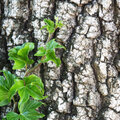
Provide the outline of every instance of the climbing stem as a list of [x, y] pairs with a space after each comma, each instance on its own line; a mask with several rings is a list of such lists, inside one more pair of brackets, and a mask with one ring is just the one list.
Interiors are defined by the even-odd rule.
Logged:
[[[41, 66], [42, 63], [39, 63], [32, 68], [28, 70], [26, 70], [25, 76], [27, 76], [31, 73], [35, 71], [35, 69], [36, 69]], [[48, 35], [48, 40], [47, 38], [46, 44], [48, 42], [52, 39], [53, 35], [53, 33]], [[40, 59], [43, 60], [45, 59], [45, 56], [44, 56]], [[55, 28], [55, 30], [56, 30], [56, 29]]]

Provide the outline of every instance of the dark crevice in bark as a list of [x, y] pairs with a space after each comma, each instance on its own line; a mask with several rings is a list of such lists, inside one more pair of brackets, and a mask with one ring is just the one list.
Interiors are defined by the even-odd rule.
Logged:
[[120, 69], [119, 65], [116, 65], [119, 63], [120, 57], [120, 36], [118, 34], [117, 40], [118, 38], [117, 43], [118, 53], [116, 55], [114, 59], [113, 64], [114, 64], [116, 69], [118, 72], [118, 77], [120, 74]]
[[54, 0], [53, 3], [53, 7], [52, 12], [50, 18], [53, 22], [54, 21], [55, 11], [56, 13], [57, 5], [56, 0]]
[[96, 86], [97, 90], [99, 93], [102, 98], [102, 95], [100, 91], [99, 90], [99, 82], [96, 68], [95, 61], [96, 55], [95, 44], [93, 44], [93, 55], [91, 63], [91, 67], [92, 67], [95, 78], [96, 82]]
[[53, 101], [49, 100], [50, 101], [43, 100], [42, 103], [43, 101], [46, 105], [42, 107], [39, 108], [39, 111], [44, 114], [45, 114], [45, 117], [41, 120], [47, 120], [48, 116], [51, 112], [51, 111], [55, 111], [58, 112], [56, 111], [57, 107], [56, 101], [51, 100]]
[[[44, 64], [41, 64], [40, 69], [40, 77], [44, 84], [44, 85], [45, 86], [45, 80], [44, 75], [45, 69], [44, 68]], [[46, 88], [44, 87], [44, 89]], [[45, 90], [45, 91], [46, 91], [47, 90]]]
[[11, 64], [9, 59], [8, 61], [9, 56], [8, 55], [8, 51], [7, 40], [5, 36], [7, 35], [3, 36], [4, 41], [4, 45], [6, 54], [6, 65], [5, 65], [8, 69], [9, 70], [12, 72], [14, 72], [12, 68], [12, 64]]
[[[76, 27], [79, 25], [78, 20], [78, 16], [76, 14], [75, 19], [75, 23], [76, 23], [73, 29], [72, 30], [71, 34], [67, 40], [65, 41], [67, 42], [66, 47], [67, 50], [70, 51], [71, 48], [73, 44], [73, 42], [71, 38], [73, 38], [76, 32]], [[66, 58], [68, 54], [70, 52], [66, 52], [65, 54]]]
[[96, 116], [95, 120], [105, 120], [104, 115], [103, 113], [108, 110], [108, 107], [104, 107], [104, 105], [100, 110], [97, 117]]
[[[97, 120], [101, 120], [102, 120], [102, 119], [104, 120], [104, 119], [102, 116], [102, 113], [100, 112], [103, 112], [104, 108], [103, 109], [104, 105], [104, 96], [102, 95], [100, 90], [99, 89], [99, 83], [98, 76], [95, 64], [96, 52], [95, 48], [95, 44], [93, 44], [93, 55], [91, 63], [91, 67], [92, 67], [95, 78], [96, 82], [96, 88], [98, 93], [99, 93], [101, 100], [101, 107], [99, 111], [98, 110], [98, 114], [97, 119], [95, 118]], [[101, 119], [101, 117], [102, 117], [103, 118]]]
[[61, 82], [65, 79], [67, 78], [67, 66], [65, 61], [64, 54], [65, 50], [62, 49], [60, 52], [61, 65], [60, 70], [60, 80]]
[[115, 110], [114, 108], [108, 107], [109, 109], [113, 110], [116, 114], [120, 113], [120, 111]]
[[114, 23], [116, 23], [118, 15], [119, 14], [117, 8], [117, 1], [115, 0], [113, 0], [113, 6], [114, 10], [113, 8], [114, 12]]
[[106, 81], [105, 82], [107, 83], [105, 83], [107, 87], [108, 95], [109, 96], [111, 96], [110, 89], [108, 82], [110, 81], [108, 81], [109, 79], [108, 71], [109, 65], [108, 63], [107, 65], [107, 74]]
[[[77, 89], [75, 79], [75, 73], [72, 73], [72, 84], [73, 94], [73, 98], [72, 99], [74, 100], [76, 97], [76, 87]], [[73, 101], [72, 101], [70, 105], [70, 116], [74, 116], [78, 114], [77, 113], [76, 106], [73, 105]]]
[[8, 68], [8, 71], [9, 69], [12, 73], [12, 67], [10, 61], [8, 59], [8, 53], [7, 48], [8, 50], [7, 45], [7, 40], [6, 35], [7, 37], [6, 32], [3, 36], [2, 32], [3, 28], [2, 30], [3, 19], [5, 18], [4, 13], [4, 1], [2, 0], [0, 2], [0, 9], [1, 13], [0, 18], [0, 48], [4, 50], [5, 51], [1, 51], [0, 60], [2, 62], [0, 66], [0, 70], [1, 69], [5, 66], [9, 67]]
[[83, 4], [81, 4], [82, 0], [80, 0], [80, 5], [85, 7], [87, 5], [91, 5], [92, 4], [93, 6], [93, 2], [96, 0], [92, 0], [87, 3]]
[[100, 30], [101, 34], [100, 32], [100, 38], [104, 33], [104, 28], [102, 23], [102, 19], [99, 17], [99, 13], [98, 11], [97, 17], [99, 20]]
[[[61, 82], [65, 79], [67, 78], [67, 67], [64, 61], [61, 59], [61, 61], [60, 74], [60, 80]], [[62, 58], [64, 56], [60, 57]]]
[[73, 99], [75, 99], [76, 95], [76, 87], [77, 89], [75, 79], [75, 75], [76, 74], [72, 73], [72, 82], [73, 94]]
[[76, 6], [79, 7], [77, 6], [79, 5], [74, 2], [69, 1], [71, 0], [67, 0], [68, 3], [70, 3], [76, 7]]
[[66, 59], [69, 53], [68, 50], [69, 52], [72, 45], [73, 45], [71, 37], [72, 38], [73, 38], [75, 34], [76, 28], [78, 26], [77, 17], [78, 19], [77, 15], [75, 18], [76, 24], [74, 28], [72, 29], [72, 33], [71, 34], [67, 40], [67, 43], [66, 48], [68, 51], [67, 52], [64, 50], [62, 50], [61, 55], [61, 63], [62, 61], [60, 72], [60, 81], [62, 82], [67, 76], [67, 68], [66, 64], [67, 64], [65, 60], [66, 60], [65, 57]]
[[[32, 25], [31, 27], [32, 15], [31, 2], [31, 0], [28, 0], [28, 9], [29, 11], [28, 20], [25, 21], [24, 26], [28, 32], [29, 36], [28, 40], [29, 38], [29, 41], [33, 42], [35, 46], [34, 50], [33, 50], [31, 55], [29, 55], [33, 57], [31, 58], [35, 61], [33, 65], [34, 67], [35, 63], [37, 63], [37, 57], [33, 55], [36, 53], [37, 49], [38, 41], [35, 39], [34, 34], [34, 29]], [[27, 30], [30, 29], [30, 31]], [[24, 28], [24, 30], [25, 30], [25, 29]]]

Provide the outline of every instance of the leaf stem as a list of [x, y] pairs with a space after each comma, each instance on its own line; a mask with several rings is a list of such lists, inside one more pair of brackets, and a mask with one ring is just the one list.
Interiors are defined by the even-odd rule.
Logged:
[[25, 67], [25, 68], [27, 72], [27, 63]]
[[25, 73], [25, 76], [29, 76], [27, 75], [31, 73], [41, 65], [41, 63], [38, 63], [37, 65], [30, 69]]
[[13, 95], [13, 101], [15, 104], [15, 99]]
[[13, 111], [17, 113], [17, 106], [18, 104], [15, 100], [14, 95], [13, 98], [13, 103], [14, 101]]

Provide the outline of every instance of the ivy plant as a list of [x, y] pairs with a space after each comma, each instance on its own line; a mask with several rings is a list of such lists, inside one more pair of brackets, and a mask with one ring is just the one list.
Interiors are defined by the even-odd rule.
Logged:
[[[50, 61], [54, 62], [58, 68], [60, 66], [61, 62], [60, 58], [57, 57], [55, 52], [56, 50], [56, 48], [61, 48], [65, 49], [65, 47], [64, 46], [59, 44], [55, 39], [52, 39], [52, 37], [54, 33], [57, 28], [61, 28], [63, 25], [61, 20], [60, 22], [56, 16], [55, 18], [55, 22], [49, 19], [44, 19], [45, 25], [40, 29], [47, 29], [48, 33], [48, 39], [46, 43], [45, 47], [41, 46], [39, 47], [37, 52], [33, 55], [36, 56], [37, 56], [41, 59], [39, 59], [37, 65], [32, 68], [30, 68], [30, 65], [34, 63], [34, 60], [33, 60], [29, 58], [29, 54], [35, 47], [33, 42], [27, 42], [20, 46], [16, 46], [8, 51], [9, 60], [13, 61], [13, 70], [21, 69], [25, 68], [25, 73], [24, 77], [18, 76], [17, 76], [9, 71], [5, 70], [1, 70], [0, 72], [4, 73], [3, 74], [3, 76], [0, 76], [0, 107], [3, 106], [7, 105], [11, 102], [15, 103], [14, 104], [13, 111], [9, 112], [2, 120], [38, 120], [39, 118], [43, 118], [45, 115], [37, 111], [36, 109], [42, 105], [44, 105], [45, 104], [41, 101], [46, 98], [48, 97], [46, 96], [44, 96], [44, 85], [42, 81], [39, 77], [34, 74], [32, 74], [36, 68], [40, 67], [41, 64]], [[16, 95], [19, 96], [19, 101], [15, 99]], [[17, 111], [16, 109], [17, 107]]]

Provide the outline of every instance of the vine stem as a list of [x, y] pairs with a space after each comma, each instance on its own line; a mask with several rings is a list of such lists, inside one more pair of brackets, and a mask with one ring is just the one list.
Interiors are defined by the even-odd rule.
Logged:
[[[42, 63], [39, 63], [32, 68], [27, 71], [26, 70], [25, 77], [29, 75], [31, 73], [35, 71], [35, 69], [36, 69], [41, 66]], [[48, 38], [46, 42], [46, 43], [50, 41], [52, 39], [53, 35], [53, 32], [51, 35], [49, 34]], [[44, 56], [40, 59], [43, 60], [45, 59], [45, 56]], [[56, 29], [55, 28], [55, 30], [56, 30]]]
[[14, 95], [13, 98], [13, 103], [14, 101], [13, 111], [17, 113], [17, 104], [18, 104], [15, 100]]

